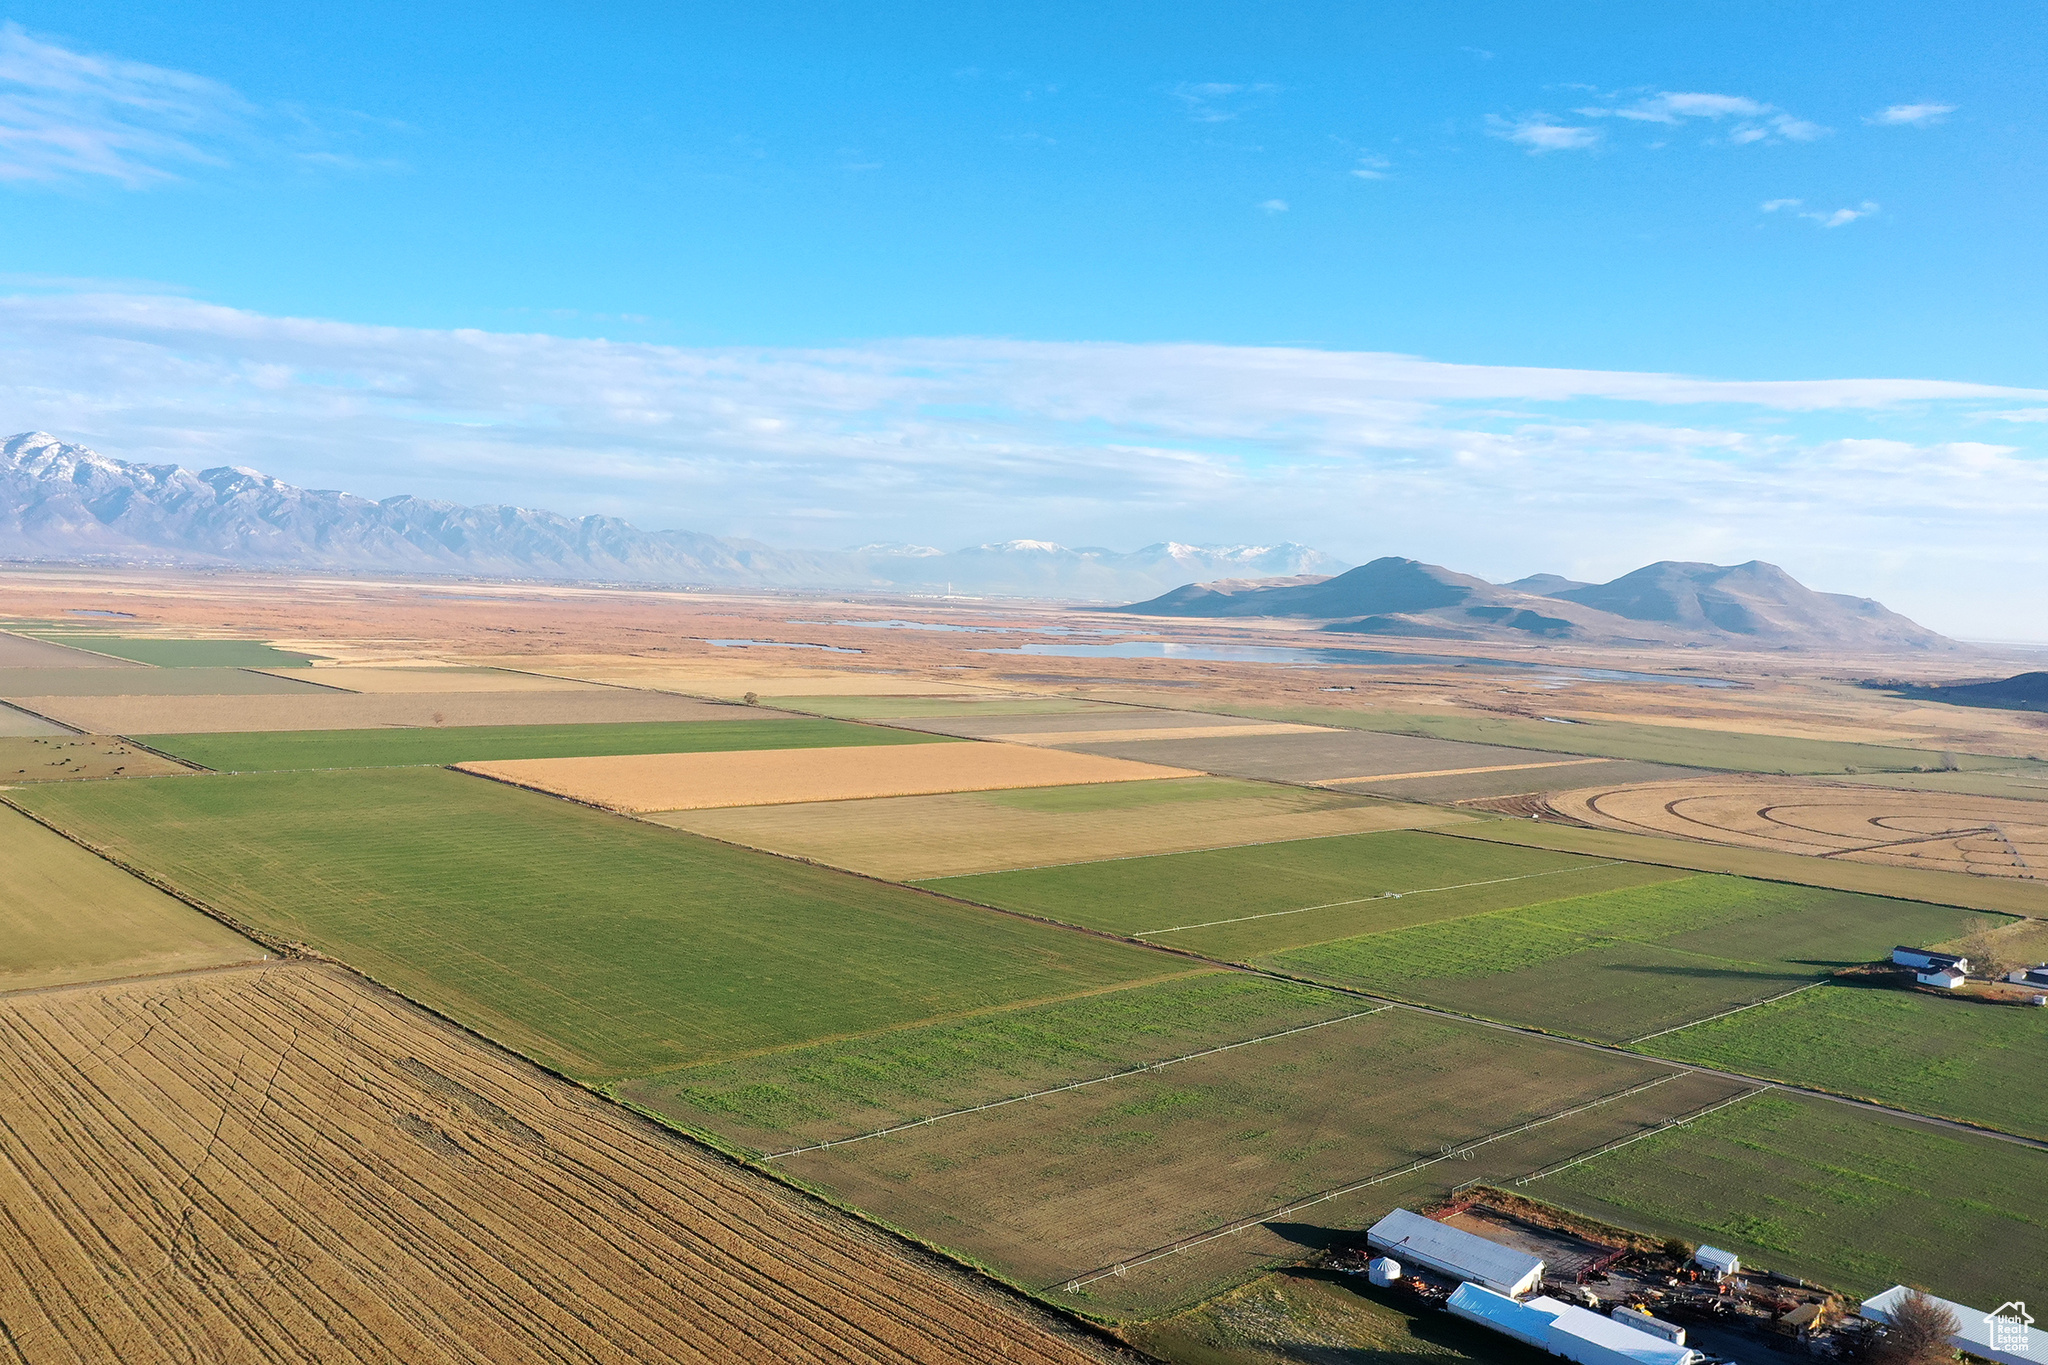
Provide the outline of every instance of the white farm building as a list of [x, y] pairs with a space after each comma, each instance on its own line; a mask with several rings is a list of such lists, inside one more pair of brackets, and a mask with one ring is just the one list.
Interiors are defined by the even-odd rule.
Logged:
[[1369, 1248], [1406, 1265], [1419, 1266], [1443, 1277], [1474, 1283], [1512, 1299], [1531, 1292], [1541, 1282], [1544, 1264], [1540, 1258], [1404, 1209], [1396, 1209], [1371, 1227], [1366, 1234]]
[[1663, 1335], [1543, 1296], [1519, 1302], [1472, 1283], [1462, 1284], [1446, 1306], [1451, 1313], [1581, 1365], [1694, 1365], [1703, 1359], [1701, 1353], [1666, 1339]]

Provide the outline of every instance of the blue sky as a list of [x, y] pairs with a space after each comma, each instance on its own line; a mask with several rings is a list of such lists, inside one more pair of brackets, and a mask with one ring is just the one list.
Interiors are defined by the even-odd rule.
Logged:
[[1541, 568], [1604, 577], [1654, 557], [1771, 558], [1825, 588], [1871, 592], [1947, 628], [1986, 633], [2018, 611], [2048, 639], [2048, 606], [1964, 592], [1988, 573], [2038, 585], [2047, 566], [2048, 271], [2043, 192], [2048, 32], [2038, 5], [805, 5], [179, 6], [66, 2], [0, 8], [0, 427], [41, 427], [127, 458], [251, 464], [311, 485], [520, 502], [804, 545], [1040, 537], [1080, 543], [1299, 539], [1355, 559], [1402, 552], [1501, 578]]

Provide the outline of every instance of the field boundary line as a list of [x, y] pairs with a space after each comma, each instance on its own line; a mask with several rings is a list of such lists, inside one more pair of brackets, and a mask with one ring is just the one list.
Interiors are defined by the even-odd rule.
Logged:
[[1766, 1082], [1753, 1089], [1666, 1122], [1643, 1132], [1602, 1146], [1597, 1149], [1517, 1179], [1513, 1182], [1518, 1188], [1566, 1170], [1636, 1142], [1691, 1123], [1777, 1087]]
[[1594, 1100], [1453, 1146], [1448, 1146], [1434, 1155], [1245, 1218], [1238, 1219], [1206, 1233], [1161, 1246], [1136, 1257], [1046, 1287], [1072, 1294], [1103, 1278], [1123, 1275], [1132, 1269], [1268, 1223], [1323, 1203], [1467, 1154], [1479, 1148], [1646, 1091], [1693, 1072], [1681, 1069]]
[[[930, 889], [930, 883], [968, 877], [1006, 875], [1010, 873], [1045, 870], [1160, 857], [1170, 857], [1243, 848], [1253, 848], [1337, 838], [1363, 837], [1376, 834], [1402, 832], [1428, 833], [1439, 827], [1437, 823], [1426, 826], [1394, 826], [1384, 829], [1255, 841], [1250, 843], [1207, 846], [1203, 848], [1075, 860], [1061, 863], [1032, 865], [1000, 869], [991, 872], [950, 874], [899, 883]], [[1478, 817], [1468, 817], [1439, 822], [1445, 824], [1479, 823]], [[1299, 784], [1270, 782], [1271, 785], [1303, 790]], [[1371, 800], [1384, 800], [1393, 805], [1419, 803], [1404, 803], [1387, 798], [1367, 797]], [[1225, 778], [1234, 781], [1267, 781], [1263, 779]], [[1197, 773], [1198, 777], [1221, 777], [1217, 774]], [[1425, 809], [1448, 810], [1442, 807], [1425, 807]], [[1542, 850], [1557, 852], [1570, 852], [1566, 850]], [[1348, 793], [1330, 793], [1334, 795], [1352, 795]]]
[[1116, 1080], [1157, 1071], [1170, 1066], [1388, 1011], [1397, 1007], [1388, 1003], [1375, 1008], [1288, 1029], [1155, 1062], [1144, 1063], [1121, 1071], [952, 1111], [858, 1135], [765, 1155], [760, 1160], [771, 1161], [861, 1142], [929, 1125], [948, 1119], [986, 1111], [1029, 1100], [1073, 1091]]
[[1157, 935], [1308, 912], [1329, 908], [1337, 908], [1385, 899], [1399, 899], [1409, 896], [1507, 883], [1564, 873], [1591, 871], [1598, 867], [1628, 865], [1623, 859], [1596, 863], [1589, 867], [1569, 867], [1457, 885], [1398, 892], [1383, 892], [1378, 895], [1294, 909], [1244, 916], [1192, 925], [1138, 932], [1131, 937], [1142, 938]]
[[1770, 997], [1629, 1040], [1621, 1046], [1632, 1048], [1644, 1042], [1776, 1002], [1817, 987], [1829, 984], [1830, 978], [1822, 978]]

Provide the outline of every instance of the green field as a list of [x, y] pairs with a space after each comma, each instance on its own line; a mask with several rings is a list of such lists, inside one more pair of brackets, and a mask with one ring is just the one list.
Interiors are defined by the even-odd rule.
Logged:
[[1682, 873], [1563, 854], [1397, 830], [938, 879], [918, 883], [962, 898], [1124, 934], [1154, 937], [1163, 944], [1239, 959], [1298, 945], [1599, 890], [1671, 879]]
[[765, 719], [659, 722], [180, 734], [137, 736], [142, 744], [221, 773], [434, 765], [491, 760], [857, 746], [949, 742], [948, 737], [821, 719]]
[[1371, 1008], [1336, 993], [1242, 973], [1205, 970], [1183, 978], [1047, 1004], [1015, 1008], [734, 1061], [699, 1065], [627, 1085], [622, 1095], [692, 1126], [762, 1147], [830, 1140], [1277, 1032]]
[[1570, 754], [1648, 761], [1689, 767], [1774, 774], [1828, 774], [1938, 769], [1952, 758], [1960, 771], [2023, 768], [2048, 776], [2048, 763], [1930, 750], [1623, 722], [1591, 721], [1562, 724], [1502, 717], [1359, 711], [1310, 705], [1286, 707], [1210, 707], [1229, 714]]
[[1843, 984], [1829, 986], [1655, 1040], [1645, 1047], [1656, 1054], [1869, 1099], [1918, 1112], [1960, 1119], [2034, 1137], [2048, 1138], [2048, 1098], [2039, 1085], [2048, 1051], [2048, 1009], [1946, 998], [1892, 988]]
[[59, 644], [160, 667], [308, 668], [312, 661], [310, 656], [278, 649], [264, 642], [251, 640], [182, 639], [89, 634], [66, 631], [26, 631], [21, 633]]
[[2048, 1301], [2048, 1214], [2039, 1195], [2048, 1187], [2048, 1153], [1992, 1139], [1943, 1131], [1818, 1099], [1766, 1093], [1677, 1129], [1637, 1142], [1517, 1190], [1612, 1223], [1727, 1248], [1752, 1264], [1804, 1277], [1861, 1296], [1900, 1283], [1922, 1285], [1938, 1295], [1988, 1308], [2012, 1299]]
[[1991, 917], [1960, 910], [1730, 877], [1697, 876], [1297, 948], [1253, 960], [1277, 970], [1515, 1023], [1607, 1042], [1620, 1042], [1787, 991], [1844, 966], [1880, 958], [1897, 942], [1940, 941], [1991, 923]]
[[273, 939], [307, 943], [478, 1029], [585, 1079], [609, 1079], [1185, 972], [1185, 960], [952, 904], [914, 891], [739, 849], [438, 768], [57, 784], [15, 792], [16, 801]]

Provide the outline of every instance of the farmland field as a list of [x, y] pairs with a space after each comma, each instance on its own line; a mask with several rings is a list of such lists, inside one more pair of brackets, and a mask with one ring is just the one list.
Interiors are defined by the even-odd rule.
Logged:
[[799, 748], [927, 742], [939, 738], [819, 718], [780, 718], [769, 713], [727, 720], [535, 726], [494, 726], [138, 736], [151, 747], [213, 770], [240, 772], [451, 764], [479, 760]]
[[0, 630], [0, 669], [109, 668], [135, 669], [141, 667], [133, 662], [75, 649], [8, 630]]
[[456, 666], [430, 667], [386, 667], [346, 665], [342, 666], [317, 666], [308, 670], [277, 670], [274, 675], [362, 693], [515, 692], [547, 691], [593, 693], [605, 690], [601, 685], [497, 668]]
[[1162, 942], [1215, 955], [1243, 957], [1293, 946], [1589, 892], [1672, 879], [1673, 872], [1543, 851], [1444, 839], [1427, 833], [1393, 831], [929, 880], [920, 884], [970, 900], [1124, 934], [1155, 936]]
[[0, 738], [0, 788], [13, 784], [122, 776], [164, 775], [189, 771], [181, 765], [112, 737], [65, 733]]
[[746, 753], [652, 754], [620, 757], [519, 760], [465, 764], [466, 771], [622, 811], [661, 811], [812, 802], [1070, 784], [1132, 782], [1194, 776], [1185, 771], [1107, 758], [989, 743], [906, 745], [900, 741], [887, 747], [760, 750]]
[[1373, 797], [1207, 777], [725, 809], [647, 817], [675, 827], [896, 880], [916, 880], [1019, 868], [1399, 828], [1429, 827], [1466, 821], [1471, 818], [1442, 808], [1391, 802]]
[[1019, 1007], [732, 1061], [700, 1065], [629, 1083], [619, 1093], [686, 1124], [764, 1150], [837, 1139], [942, 1113], [1349, 1015], [1370, 1007], [1333, 992], [1238, 972], [1199, 970], [1181, 978], [1046, 1004]]
[[444, 694], [360, 694], [310, 688], [291, 696], [217, 696], [23, 697], [22, 705], [81, 730], [103, 734], [169, 734], [337, 730], [391, 727], [554, 725], [742, 719], [749, 715], [777, 714], [667, 694], [614, 689], [597, 692], [479, 692]]
[[65, 727], [24, 710], [0, 704], [0, 737], [9, 739], [34, 736], [67, 735], [73, 733]]
[[1568, 817], [1599, 827], [1885, 865], [2030, 880], [2036, 863], [2048, 862], [2048, 808], [2037, 802], [1782, 779], [1737, 777], [1584, 789], [1550, 796], [1549, 805]]
[[122, 871], [12, 809], [0, 808], [0, 961], [0, 992], [152, 973], [187, 970], [257, 959], [263, 949], [173, 898]]
[[38, 668], [0, 670], [0, 696], [20, 698], [51, 696], [76, 697], [151, 696], [317, 695], [320, 690], [304, 678], [227, 667], [139, 668], [116, 669]]
[[1974, 912], [1726, 877], [1697, 876], [1618, 891], [1553, 900], [1446, 922], [1358, 936], [1270, 954], [1255, 961], [1295, 974], [1600, 1041], [1621, 1042], [1791, 990], [1841, 967], [1882, 958], [1896, 942], [1933, 942], [2001, 922]]
[[1768, 850], [1728, 847], [1678, 839], [1525, 820], [1483, 819], [1445, 829], [1445, 833], [1472, 840], [1560, 850], [1692, 870], [1730, 874], [2012, 914], [2048, 917], [2048, 886], [2011, 879], [1996, 879], [1919, 868], [1867, 865]]
[[44, 817], [275, 940], [304, 941], [491, 1035], [579, 1076], [606, 1079], [1183, 972], [1186, 960], [951, 904], [913, 891], [738, 849], [433, 767], [51, 784], [13, 794]]
[[2048, 1047], [2048, 1009], [1945, 998], [1904, 990], [1846, 984], [1829, 986], [1654, 1040], [1645, 1049], [1660, 1055], [1870, 1099], [1916, 1112], [1954, 1118], [2048, 1140], [2048, 1101], [2037, 1082]]
[[151, 666], [170, 668], [199, 667], [263, 667], [276, 668], [305, 667], [312, 662], [308, 655], [278, 649], [265, 642], [253, 640], [181, 639], [150, 636], [103, 635], [74, 632], [31, 632], [43, 640]]
[[776, 704], [792, 710], [850, 719], [953, 719], [1086, 714], [1126, 710], [1109, 704], [1057, 697], [893, 696], [776, 695]]
[[1872, 1114], [1820, 1099], [1768, 1093], [1526, 1186], [1518, 1191], [1621, 1225], [1725, 1247], [1749, 1262], [1865, 1296], [1896, 1283], [1918, 1284], [1960, 1302], [1995, 1305], [2011, 1299], [2048, 1300], [2048, 1217], [2035, 1193], [2048, 1187], [2048, 1153]]
[[1470, 743], [1502, 745], [1534, 750], [1601, 756], [1688, 767], [1766, 773], [1814, 774], [1935, 768], [1952, 756], [1963, 769], [2011, 768], [2014, 760], [1966, 754], [1950, 755], [1930, 750], [1595, 719], [1564, 725], [1515, 718], [1471, 715], [1368, 712], [1316, 706], [1275, 708], [1234, 706], [1225, 708], [1239, 714]]
[[283, 1365], [402, 1361], [414, 1365], [626, 1360], [874, 1363], [1015, 1361], [1077, 1365], [1102, 1353], [1050, 1319], [813, 1202], [717, 1159], [460, 1033], [335, 969], [296, 965], [0, 1000], [0, 1206], [8, 1211], [7, 1255], [0, 1257], [0, 1305], [10, 1357], [41, 1362], [275, 1361]]
[[[1296, 1199], [1387, 1172], [1444, 1148], [1666, 1078], [1630, 1101], [1616, 1099], [1544, 1134], [1550, 1150], [1570, 1153], [1728, 1093], [1734, 1088], [1667, 1068], [1395, 1009], [1154, 1071], [778, 1160], [776, 1165], [932, 1240], [966, 1252], [1024, 1281], [1054, 1290], [1086, 1272]], [[1441, 1185], [1549, 1159], [1504, 1145], [1483, 1160], [1447, 1162]], [[1150, 1289], [1106, 1281], [1078, 1298], [1101, 1306]]]

